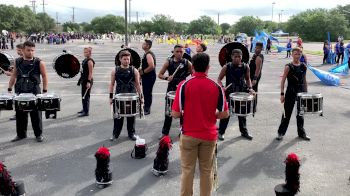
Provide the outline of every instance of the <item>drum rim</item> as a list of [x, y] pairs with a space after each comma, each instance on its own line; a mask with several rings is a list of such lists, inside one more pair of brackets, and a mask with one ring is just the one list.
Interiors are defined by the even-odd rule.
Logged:
[[297, 96], [301, 98], [323, 98], [322, 94], [320, 93], [311, 93], [301, 92], [303, 93], [298, 93]]
[[119, 94], [115, 94], [114, 99], [118, 101], [129, 101], [138, 100], [139, 98], [138, 94], [134, 93], [117, 93]]
[[[254, 98], [254, 96], [248, 93], [244, 92], [233, 92], [235, 93], [230, 93], [229, 97], [233, 100], [242, 101], [242, 100], [245, 101], [252, 101]], [[239, 95], [249, 95], [246, 97], [236, 96]]]
[[170, 91], [166, 93], [167, 97], [171, 97], [175, 98], [176, 94], [176, 91]]

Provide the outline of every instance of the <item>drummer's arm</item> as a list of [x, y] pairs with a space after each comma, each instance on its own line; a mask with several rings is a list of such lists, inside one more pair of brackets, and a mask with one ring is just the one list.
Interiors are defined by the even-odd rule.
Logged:
[[308, 92], [308, 86], [306, 78], [306, 73], [304, 76], [304, 88], [305, 92]]
[[166, 80], [166, 77], [164, 75], [169, 65], [169, 61], [167, 60], [163, 65], [160, 71], [159, 70], [158, 78], [164, 80]]
[[[222, 84], [222, 80], [225, 76], [226, 75], [227, 65], [224, 65], [221, 70], [219, 75], [217, 81], [222, 87], [223, 85]], [[230, 84], [225, 84], [228, 85]]]
[[16, 65], [15, 65], [11, 76], [9, 81], [9, 85], [8, 88], [11, 89], [12, 89], [12, 88], [14, 85], [16, 81], [17, 71]]
[[113, 96], [114, 92], [115, 78], [115, 71], [114, 69], [111, 73], [111, 81], [109, 87], [109, 93], [110, 103], [112, 103]]
[[252, 83], [250, 77], [250, 68], [251, 67], [247, 66], [247, 69], [245, 77], [247, 83], [248, 89], [250, 93], [255, 93], [255, 92], [252, 88]]
[[142, 99], [140, 100], [143, 100], [142, 87], [141, 89], [140, 80], [140, 76], [138, 71], [136, 71], [138, 70], [134, 68], [135, 82], [135, 86], [140, 98]]
[[192, 63], [188, 61], [188, 73], [190, 73], [192, 75], [193, 74]]
[[284, 71], [281, 81], [281, 91], [279, 92], [284, 93], [284, 87], [287, 76], [289, 71], [289, 67], [287, 66], [286, 65]]
[[43, 84], [43, 91], [45, 90], [47, 91], [48, 84], [48, 80], [47, 75], [46, 66], [44, 62], [42, 61], [40, 61], [40, 72], [42, 76]]

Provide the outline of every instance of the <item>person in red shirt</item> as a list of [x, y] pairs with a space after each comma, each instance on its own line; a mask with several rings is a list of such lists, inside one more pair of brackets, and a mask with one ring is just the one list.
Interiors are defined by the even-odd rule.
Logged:
[[229, 117], [228, 109], [228, 105], [226, 100], [224, 91], [220, 85], [207, 77], [210, 59], [208, 54], [204, 53], [198, 53], [192, 57], [194, 73], [191, 78], [180, 83], [176, 90], [176, 94], [172, 108], [172, 116], [175, 118], [183, 117], [182, 135], [180, 137], [180, 150], [182, 174], [181, 177], [181, 191], [180, 195], [184, 196], [193, 195], [193, 181], [197, 157], [199, 161], [200, 179], [200, 196], [211, 195], [213, 178], [213, 163], [214, 155], [217, 139], [217, 134], [216, 119], [221, 119]]

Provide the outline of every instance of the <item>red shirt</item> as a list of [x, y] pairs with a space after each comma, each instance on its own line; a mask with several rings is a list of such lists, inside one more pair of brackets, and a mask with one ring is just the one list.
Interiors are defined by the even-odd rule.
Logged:
[[223, 89], [214, 81], [208, 78], [205, 73], [195, 72], [191, 78], [187, 80], [180, 83], [177, 88], [176, 93], [175, 99], [172, 106], [172, 110], [179, 112], [183, 111], [183, 134], [185, 135], [204, 140], [212, 141], [217, 140], [216, 115], [215, 114], [217, 109], [219, 112], [228, 111], [228, 106]]

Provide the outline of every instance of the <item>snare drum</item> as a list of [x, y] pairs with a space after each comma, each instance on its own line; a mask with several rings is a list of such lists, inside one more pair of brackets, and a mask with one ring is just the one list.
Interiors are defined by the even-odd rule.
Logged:
[[250, 93], [239, 92], [235, 92], [237, 93], [232, 93], [229, 95], [230, 99], [230, 112], [231, 114], [235, 114], [237, 116], [245, 116], [252, 115], [253, 113], [254, 100], [254, 96], [249, 94]]
[[135, 93], [119, 93], [121, 94], [116, 94], [113, 101], [114, 113], [114, 118], [127, 117], [131, 117], [136, 116], [139, 112], [139, 96]]
[[308, 114], [322, 114], [323, 112], [323, 97], [321, 93], [317, 93], [313, 94], [304, 92], [305, 93], [298, 93], [297, 96], [297, 105], [299, 113], [299, 115]]
[[60, 98], [57, 94], [51, 93], [47, 93], [43, 94], [40, 94], [36, 95], [37, 99], [37, 106], [39, 111], [60, 111], [60, 103], [61, 99]]
[[169, 91], [166, 95], [166, 99], [165, 114], [166, 115], [170, 117], [171, 117], [172, 107], [174, 99], [175, 99], [176, 91]]
[[32, 111], [37, 109], [37, 98], [34, 94], [28, 93], [22, 93], [17, 96], [14, 97], [14, 100], [15, 110], [24, 111]]
[[13, 110], [13, 95], [7, 94], [0, 94], [0, 110]]

